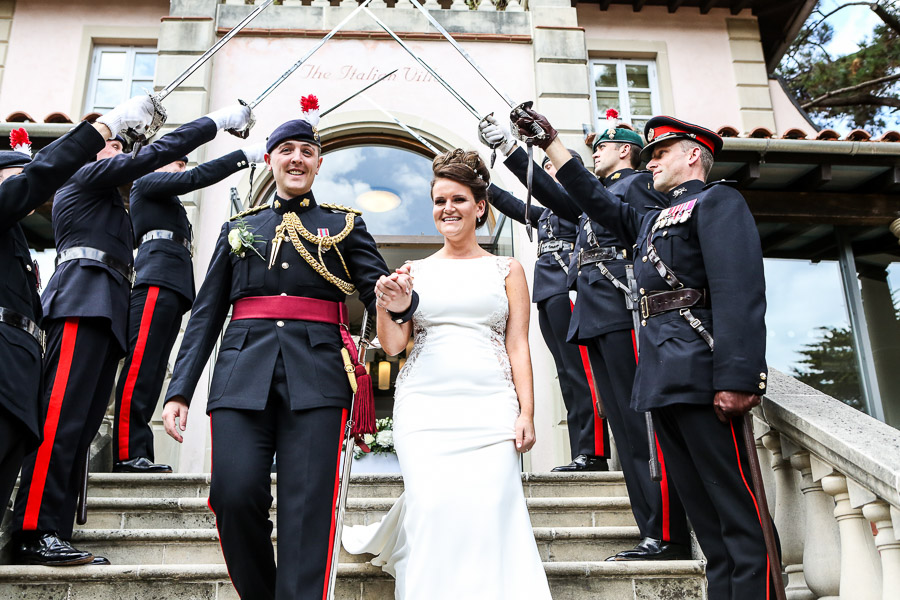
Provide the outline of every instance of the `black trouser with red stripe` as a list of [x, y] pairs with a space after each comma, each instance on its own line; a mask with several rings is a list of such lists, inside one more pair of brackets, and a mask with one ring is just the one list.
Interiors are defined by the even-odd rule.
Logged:
[[181, 295], [165, 287], [151, 286], [141, 286], [132, 290], [129, 314], [129, 349], [116, 388], [114, 434], [114, 454], [116, 462], [141, 457], [154, 461], [153, 432], [149, 424], [158, 401], [165, 376], [168, 359], [178, 335], [184, 312], [189, 308]]
[[592, 376], [585, 347], [566, 342], [572, 311], [572, 305], [567, 294], [558, 294], [538, 303], [539, 326], [544, 339], [554, 359], [563, 400], [567, 410], [567, 422], [572, 457], [582, 454], [609, 457], [609, 432], [606, 420], [597, 416], [596, 406], [597, 394], [592, 381]]
[[659, 454], [664, 479], [660, 482], [651, 481], [649, 470], [649, 447], [644, 414], [633, 410], [630, 404], [636, 366], [633, 329], [610, 332], [591, 339], [587, 349], [604, 410], [615, 441], [634, 516], [642, 536], [684, 544], [691, 543], [683, 506], [671, 484], [667, 468], [669, 459], [664, 452]]
[[[211, 410], [212, 452], [212, 474], [209, 504], [214, 513], [229, 574], [242, 600], [322, 600], [331, 556], [334, 508], [336, 502], [338, 464], [347, 409], [329, 407], [291, 411], [284, 364], [279, 354], [266, 407], [262, 412], [224, 408]], [[272, 526], [268, 513], [273, 499], [270, 492], [270, 469], [276, 452], [278, 461], [278, 565], [277, 574], [271, 538]]]
[[5, 511], [10, 496], [21, 467], [27, 441], [32, 435], [20, 420], [2, 407], [0, 407], [0, 511]]
[[776, 597], [770, 583], [767, 554], [746, 451], [742, 440], [740, 419], [724, 425], [717, 419], [711, 403], [707, 405], [676, 404], [653, 410], [658, 437], [666, 458], [670, 474], [708, 562], [706, 569], [709, 600], [763, 600]]
[[74, 523], [81, 464], [86, 451], [98, 431], [109, 401], [121, 349], [112, 333], [108, 320], [99, 317], [44, 320], [47, 343], [44, 359], [44, 386], [42, 399], [45, 417], [42, 442], [39, 448], [25, 456], [20, 485], [16, 498], [14, 529], [26, 532], [56, 532], [64, 539], [70, 539]]

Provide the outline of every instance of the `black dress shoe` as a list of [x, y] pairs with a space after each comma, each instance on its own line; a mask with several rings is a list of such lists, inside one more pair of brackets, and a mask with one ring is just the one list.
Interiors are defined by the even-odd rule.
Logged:
[[94, 557], [90, 552], [82, 551], [75, 548], [67, 541], [63, 540], [54, 532], [50, 532], [38, 535], [20, 538], [14, 550], [14, 561], [18, 564], [53, 566], [73, 566], [91, 563]]
[[151, 462], [147, 457], [138, 457], [124, 461], [116, 462], [113, 467], [113, 472], [120, 473], [172, 473], [173, 471], [171, 466], [163, 464], [158, 464]]
[[608, 561], [664, 560], [688, 560], [692, 558], [690, 548], [686, 545], [669, 542], [652, 538], [645, 538], [632, 549], [622, 551], [606, 559]]
[[92, 566], [103, 566], [112, 565], [108, 558], [101, 556], [94, 556], [92, 561], [87, 565]]
[[567, 465], [559, 466], [552, 469], [552, 472], [585, 472], [608, 471], [607, 459], [600, 457], [582, 454], [575, 457], [572, 462]]

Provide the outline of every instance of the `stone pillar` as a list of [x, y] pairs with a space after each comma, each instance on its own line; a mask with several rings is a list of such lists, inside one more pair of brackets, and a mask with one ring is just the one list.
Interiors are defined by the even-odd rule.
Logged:
[[893, 524], [890, 505], [883, 501], [877, 500], [866, 504], [863, 508], [863, 513], [867, 519], [875, 525], [877, 532], [875, 539], [875, 544], [881, 558], [882, 572], [883, 576], [882, 583], [882, 600], [890, 600], [896, 597], [897, 590], [900, 590], [900, 542]]
[[883, 406], [886, 423], [896, 428], [900, 428], [900, 371], [896, 367], [900, 358], [900, 323], [897, 319], [886, 269], [880, 266], [857, 262], [864, 312]]
[[8, 48], [10, 34], [16, 2], [13, 0], [0, 0], [0, 83], [1, 85], [3, 76]]
[[825, 493], [834, 497], [835, 501], [834, 516], [837, 520], [840, 536], [841, 550], [840, 581], [840, 598], [859, 600], [881, 600], [881, 566], [875, 554], [872, 532], [868, 522], [864, 517], [861, 509], [852, 507], [846, 478], [842, 474], [835, 473], [822, 478], [822, 486]]
[[825, 494], [821, 485], [813, 478], [811, 455], [804, 450], [792, 455], [790, 459], [791, 466], [801, 474], [800, 489], [803, 495], [805, 517], [802, 567], [807, 586], [819, 600], [839, 600], [840, 582], [840, 540], [837, 527], [833, 517], [834, 503], [831, 497]]
[[727, 18], [726, 22], [731, 50], [734, 75], [740, 108], [740, 112], [743, 131], [748, 132], [760, 126], [775, 131], [775, 122], [767, 72], [761, 44], [758, 23], [755, 18]]
[[816, 596], [810, 591], [806, 584], [803, 571], [803, 543], [805, 535], [805, 514], [803, 498], [799, 484], [799, 474], [793, 469], [783, 447], [787, 445], [789, 450], [799, 451], [797, 447], [792, 448], [790, 442], [781, 438], [777, 432], [771, 431], [762, 437], [762, 442], [772, 455], [771, 463], [775, 484], [774, 519], [781, 543], [783, 567], [788, 577], [786, 595], [789, 600], [815, 600]]

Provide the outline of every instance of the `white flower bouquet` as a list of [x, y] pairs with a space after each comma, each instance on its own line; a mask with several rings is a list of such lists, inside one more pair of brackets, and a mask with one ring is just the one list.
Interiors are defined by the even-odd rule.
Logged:
[[[393, 434], [393, 419], [390, 417], [380, 419], [376, 420], [376, 435], [366, 434], [363, 437], [363, 441], [369, 448], [373, 454], [395, 454]], [[354, 456], [357, 460], [366, 454], [358, 447], [354, 451]]]

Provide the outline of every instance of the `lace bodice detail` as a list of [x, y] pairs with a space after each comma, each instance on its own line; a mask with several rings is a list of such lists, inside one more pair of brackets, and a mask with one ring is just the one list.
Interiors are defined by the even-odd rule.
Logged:
[[[511, 259], [507, 257], [487, 256], [468, 260], [439, 259], [431, 258], [413, 262], [411, 272], [421, 302], [413, 317], [414, 345], [396, 381], [398, 395], [413, 383], [413, 388], [437, 375], [425, 372], [444, 362], [446, 367], [458, 370], [457, 375], [465, 381], [488, 376], [506, 388], [514, 390], [511, 367], [506, 347], [506, 328], [509, 310], [506, 288], [506, 278], [509, 273]], [[489, 355], [493, 361], [484, 360]]]

